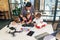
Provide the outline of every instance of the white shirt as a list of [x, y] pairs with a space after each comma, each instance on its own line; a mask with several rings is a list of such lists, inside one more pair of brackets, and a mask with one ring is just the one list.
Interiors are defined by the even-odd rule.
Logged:
[[35, 22], [36, 22], [37, 26], [40, 26], [40, 29], [43, 25], [47, 25], [47, 23], [45, 22], [43, 22], [43, 18], [41, 17], [37, 19], [36, 18], [32, 21]]
[[36, 24], [40, 24], [38, 23], [43, 22], [43, 18], [41, 17], [37, 19], [35, 17], [33, 21], [34, 22], [36, 22]]

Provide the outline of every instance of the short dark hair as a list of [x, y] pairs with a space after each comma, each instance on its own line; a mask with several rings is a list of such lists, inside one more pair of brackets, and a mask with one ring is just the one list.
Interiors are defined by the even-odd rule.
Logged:
[[31, 2], [27, 2], [26, 7], [31, 7]]

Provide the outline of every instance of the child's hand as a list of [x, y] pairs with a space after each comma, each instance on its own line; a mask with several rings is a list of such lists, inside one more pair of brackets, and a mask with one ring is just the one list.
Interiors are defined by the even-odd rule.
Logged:
[[20, 16], [21, 17], [23, 17], [22, 13]]
[[43, 23], [43, 21], [40, 21], [40, 23]]
[[23, 26], [25, 23], [22, 23]]
[[23, 19], [24, 21], [27, 20], [24, 16]]
[[38, 24], [34, 23], [34, 27], [35, 26]]
[[12, 25], [16, 25], [16, 22], [12, 22]]
[[24, 20], [23, 22], [22, 20], [22, 24], [25, 24]]

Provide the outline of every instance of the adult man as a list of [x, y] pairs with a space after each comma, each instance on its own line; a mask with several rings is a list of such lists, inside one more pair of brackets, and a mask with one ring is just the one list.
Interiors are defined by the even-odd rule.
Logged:
[[24, 6], [26, 7], [23, 7], [21, 13], [24, 15], [22, 16], [26, 16], [27, 13], [31, 13], [32, 16], [34, 13], [34, 8], [30, 2], [26, 2], [28, 3]]

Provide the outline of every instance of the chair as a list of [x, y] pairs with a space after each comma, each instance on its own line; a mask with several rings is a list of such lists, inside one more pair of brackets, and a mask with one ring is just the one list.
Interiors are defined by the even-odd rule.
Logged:
[[60, 30], [60, 15], [59, 17], [59, 22], [58, 22], [56, 30]]
[[3, 16], [5, 20], [6, 18], [5, 13], [2, 11], [0, 11], [0, 19], [4, 19], [2, 18]]
[[60, 30], [60, 22], [57, 26], [56, 30]]

